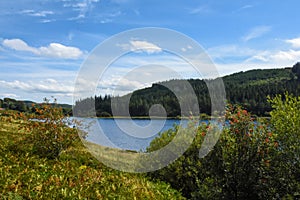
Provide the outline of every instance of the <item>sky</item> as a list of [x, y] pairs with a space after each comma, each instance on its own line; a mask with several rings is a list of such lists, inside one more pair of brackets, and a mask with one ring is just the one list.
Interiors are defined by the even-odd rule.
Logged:
[[[0, 0], [0, 98], [8, 97], [25, 100], [42, 101], [44, 97], [49, 98], [53, 96], [58, 99], [58, 103], [72, 103], [74, 87], [81, 68], [85, 66], [85, 62], [101, 43], [122, 32], [137, 28], [154, 27], [170, 29], [183, 34], [200, 44], [215, 66], [221, 76], [236, 72], [254, 69], [263, 69], [291, 67], [300, 59], [300, 37], [299, 14], [300, 1], [296, 0], [281, 1], [277, 0], [224, 0], [220, 1], [212, 0], [177, 0], [171, 1], [155, 0]], [[126, 49], [130, 52], [112, 63], [104, 76], [100, 77], [99, 83], [91, 83], [90, 87], [98, 94], [111, 93], [115, 95], [122, 95], [136, 89], [148, 86], [153, 82], [176, 78], [170, 71], [174, 70], [185, 78], [198, 78], [197, 74], [175, 55], [163, 51], [158, 43], [141, 38], [128, 38], [128, 43], [116, 44], [119, 48]], [[193, 48], [188, 45], [179, 47], [183, 53]], [[141, 78], [140, 73], [146, 74], [157, 79]], [[169, 66], [168, 70], [162, 67], [158, 67], [156, 60], [161, 60], [158, 64]], [[140, 65], [144, 65], [144, 70], [133, 70]]]

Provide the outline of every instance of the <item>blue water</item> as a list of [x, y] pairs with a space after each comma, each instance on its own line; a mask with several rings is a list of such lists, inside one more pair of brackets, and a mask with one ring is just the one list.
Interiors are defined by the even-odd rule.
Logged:
[[164, 120], [156, 119], [152, 120], [146, 119], [133, 119], [132, 121], [129, 119], [81, 119], [81, 120], [86, 127], [89, 123], [89, 126], [84, 128], [88, 133], [86, 140], [105, 146], [129, 150], [144, 151], [148, 147], [150, 143], [159, 133], [167, 130], [173, 128], [175, 124], [185, 127], [189, 121], [185, 120], [178, 120], [172, 119]]

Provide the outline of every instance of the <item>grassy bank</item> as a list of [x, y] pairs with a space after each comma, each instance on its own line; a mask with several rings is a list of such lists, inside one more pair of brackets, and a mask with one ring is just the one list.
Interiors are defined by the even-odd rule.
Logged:
[[44, 158], [32, 152], [32, 145], [25, 141], [29, 134], [31, 134], [29, 130], [23, 129], [19, 130], [21, 124], [32, 123], [13, 117], [0, 115], [0, 141], [0, 199], [183, 199], [179, 193], [171, 188], [166, 183], [160, 182], [155, 183], [150, 181], [142, 175], [119, 172], [106, 167], [93, 157], [86, 150], [79, 140], [74, 141], [71, 146], [61, 152], [57, 158], [53, 159]]

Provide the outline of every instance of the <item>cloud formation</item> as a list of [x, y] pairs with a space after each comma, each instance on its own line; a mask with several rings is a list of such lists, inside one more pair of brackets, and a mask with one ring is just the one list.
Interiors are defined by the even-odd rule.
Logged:
[[271, 65], [274, 67], [290, 67], [295, 63], [300, 60], [300, 51], [290, 49], [290, 50], [270, 51], [264, 51], [258, 52], [244, 61], [244, 64], [251, 64], [256, 66], [260, 66], [260, 68], [263, 68], [264, 66]]
[[16, 99], [20, 97], [21, 96], [11, 93], [0, 93], [0, 96], [8, 98], [12, 98]]
[[144, 83], [137, 80], [132, 80], [125, 77], [112, 76], [111, 79], [106, 79], [100, 82], [98, 86], [98, 90], [99, 90], [101, 94], [101, 91], [110, 91], [108, 92], [113, 93], [116, 95], [123, 95], [138, 89], [145, 87], [147, 84]]
[[53, 79], [47, 79], [43, 81], [39, 81], [31, 82], [32, 81], [25, 82], [17, 80], [11, 81], [0, 80], [1, 87], [7, 88], [10, 89], [15, 89], [29, 92], [34, 93], [47, 93], [68, 94], [72, 94], [74, 87], [66, 84], [60, 83]]
[[[216, 64], [221, 70], [223, 72], [227, 71], [226, 74], [232, 73], [239, 68], [241, 69], [247, 66], [247, 69], [262, 68], [288, 67], [290, 67], [295, 63], [300, 60], [300, 38], [294, 38], [288, 39], [283, 41], [291, 45], [285, 48], [279, 49], [270, 49], [264, 50], [252, 48], [244, 46], [237, 44], [218, 46], [208, 49], [208, 54], [212, 57]], [[229, 61], [227, 60], [234, 60], [235, 62]]]
[[195, 8], [193, 8], [189, 10], [189, 14], [199, 14], [208, 13], [212, 12], [212, 9], [206, 5], [202, 5], [200, 6], [199, 6]]
[[83, 53], [79, 48], [66, 46], [63, 45], [58, 43], [51, 43], [47, 46], [44, 46], [37, 48], [29, 46], [27, 43], [20, 39], [7, 39], [3, 40], [2, 45], [8, 48], [18, 51], [25, 51], [30, 52], [36, 55], [47, 57], [57, 58], [68, 59], [77, 59], [81, 57], [82, 57]]
[[85, 18], [87, 13], [92, 10], [93, 6], [93, 4], [99, 2], [99, 0], [90, 0], [76, 1], [62, 0], [65, 2], [63, 6], [65, 7], [69, 7], [73, 9], [74, 11], [78, 11], [78, 16], [74, 18], [72, 18], [72, 20], [81, 19]]
[[138, 40], [132, 40], [128, 43], [130, 44], [121, 44], [117, 46], [120, 46], [125, 50], [137, 52], [145, 52], [149, 54], [162, 52], [162, 49], [158, 46], [152, 43], [146, 41]]
[[49, 15], [53, 15], [54, 13], [53, 11], [45, 10], [41, 11], [29, 10], [24, 10], [20, 12], [20, 14], [29, 15], [27, 16], [41, 17], [45, 17]]
[[296, 38], [287, 40], [285, 41], [293, 46], [292, 47], [296, 48], [300, 48], [300, 37]]
[[254, 7], [254, 5], [246, 4], [248, 5], [245, 5], [241, 7], [234, 11], [232, 12], [235, 13], [242, 12], [246, 10], [250, 9]]
[[274, 51], [268, 50], [270, 51], [263, 51], [255, 55], [250, 59], [266, 62], [271, 62], [281, 64], [286, 64], [294, 62], [294, 63], [300, 60], [300, 49], [299, 51], [300, 45], [300, 38], [293, 38], [295, 39], [291, 39], [285, 40], [285, 42], [291, 45], [291, 48], [284, 50]]
[[253, 39], [260, 37], [265, 34], [271, 30], [271, 27], [269, 26], [259, 26], [255, 27], [249, 31], [250, 32], [241, 39], [246, 42]]

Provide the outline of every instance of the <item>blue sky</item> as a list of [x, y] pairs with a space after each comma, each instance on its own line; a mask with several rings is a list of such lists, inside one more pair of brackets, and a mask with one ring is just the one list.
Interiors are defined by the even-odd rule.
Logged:
[[[224, 0], [220, 1], [204, 0], [169, 1], [145, 0], [20, 0], [11, 1], [1, 0], [0, 8], [0, 98], [7, 97], [40, 101], [45, 97], [55, 96], [61, 102], [71, 103], [76, 76], [83, 62], [97, 45], [113, 35], [133, 28], [154, 27], [168, 28], [182, 33], [195, 40], [202, 46], [211, 58], [221, 75], [257, 68], [279, 68], [291, 66], [300, 60], [300, 39], [299, 12], [300, 2], [296, 0], [281, 1], [277, 0]], [[149, 85], [137, 80], [120, 79], [120, 73], [117, 68], [112, 70], [103, 82], [102, 89], [99, 93], [106, 93], [124, 94], [134, 89]], [[136, 41], [130, 45], [144, 46], [151, 45], [150, 41]], [[122, 65], [122, 61], [128, 65], [128, 58], [118, 60], [118, 65]], [[115, 91], [111, 89], [118, 84], [123, 86]], [[171, 58], [170, 63], [175, 61]]]

